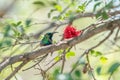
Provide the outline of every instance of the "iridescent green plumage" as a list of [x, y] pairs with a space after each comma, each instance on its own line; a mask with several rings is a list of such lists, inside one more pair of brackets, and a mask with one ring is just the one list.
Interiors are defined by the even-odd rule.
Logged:
[[46, 33], [40, 43], [41, 46], [44, 46], [52, 44], [52, 40], [53, 42], [52, 38], [54, 33], [58, 33], [56, 32], [48, 32], [50, 33]]
[[58, 33], [56, 32], [48, 32], [50, 33], [46, 33], [43, 38], [40, 42], [40, 45], [37, 45], [33, 50], [40, 46], [44, 46], [51, 45], [53, 40], [52, 39], [54, 33]]

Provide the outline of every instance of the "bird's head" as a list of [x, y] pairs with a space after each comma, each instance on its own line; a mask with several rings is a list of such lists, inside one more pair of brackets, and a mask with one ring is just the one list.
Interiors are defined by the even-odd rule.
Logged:
[[45, 34], [46, 37], [50, 37], [48, 38], [50, 39], [54, 36], [52, 35], [59, 32], [49, 32]]

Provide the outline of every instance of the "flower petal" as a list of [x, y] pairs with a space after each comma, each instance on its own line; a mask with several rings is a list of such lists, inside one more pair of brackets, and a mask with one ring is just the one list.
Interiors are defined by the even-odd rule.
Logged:
[[63, 35], [64, 39], [67, 39], [79, 36], [82, 32], [81, 30], [79, 31], [77, 31], [75, 27], [71, 25], [67, 25], [64, 31], [64, 37]]

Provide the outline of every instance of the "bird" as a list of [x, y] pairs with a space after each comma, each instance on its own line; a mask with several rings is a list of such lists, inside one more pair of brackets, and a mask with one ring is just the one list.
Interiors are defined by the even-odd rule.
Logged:
[[53, 39], [52, 38], [55, 33], [58, 33], [56, 32], [49, 32], [45, 34], [43, 38], [40, 42], [40, 46], [44, 46], [51, 45], [53, 43]]
[[55, 33], [59, 33], [57, 32], [50, 32], [46, 33], [40, 42], [40, 44], [36, 46], [33, 50], [40, 46], [45, 46], [53, 44], [53, 39], [52, 38]]

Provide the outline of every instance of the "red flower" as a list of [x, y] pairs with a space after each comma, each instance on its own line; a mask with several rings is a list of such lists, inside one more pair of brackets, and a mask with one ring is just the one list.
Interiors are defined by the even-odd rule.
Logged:
[[67, 25], [64, 31], [63, 37], [65, 38], [63, 39], [67, 39], [79, 36], [82, 32], [81, 30], [77, 31], [70, 23], [69, 25]]

